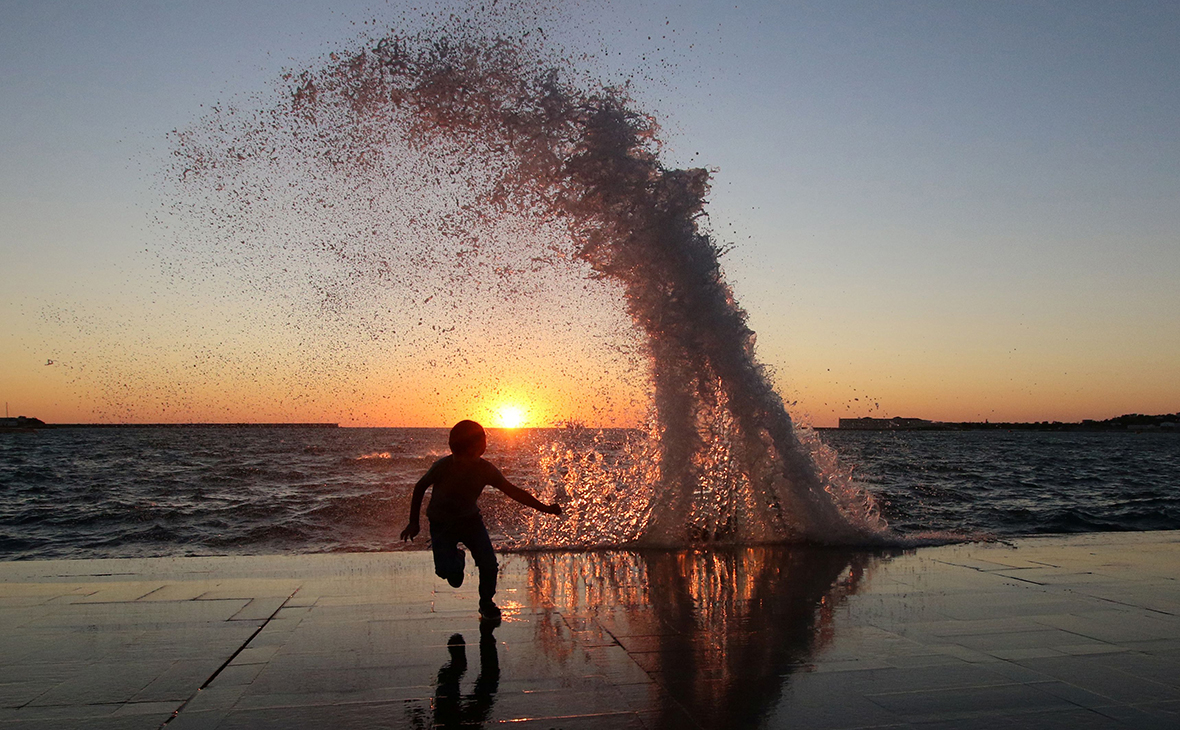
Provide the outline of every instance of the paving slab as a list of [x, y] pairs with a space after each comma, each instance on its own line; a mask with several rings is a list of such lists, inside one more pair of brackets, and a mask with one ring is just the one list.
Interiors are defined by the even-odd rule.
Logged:
[[501, 556], [500, 602], [504, 623], [494, 628], [478, 622], [474, 575], [458, 590], [437, 579], [425, 552], [312, 555], [0, 562], [0, 728], [408, 728], [810, 728], [1180, 728], [1180, 532], [1152, 532], [1033, 538], [890, 552], [798, 547], [676, 551], [547, 552]]

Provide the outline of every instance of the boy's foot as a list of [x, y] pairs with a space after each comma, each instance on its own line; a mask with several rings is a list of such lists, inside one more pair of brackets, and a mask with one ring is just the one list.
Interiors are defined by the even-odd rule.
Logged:
[[479, 612], [481, 620], [490, 622], [499, 623], [501, 620], [501, 610], [493, 603], [489, 601], [480, 603]]

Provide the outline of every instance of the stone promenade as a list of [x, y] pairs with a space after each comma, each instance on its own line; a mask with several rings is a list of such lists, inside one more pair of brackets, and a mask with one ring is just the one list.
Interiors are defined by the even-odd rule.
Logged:
[[550, 553], [501, 556], [503, 624], [491, 631], [477, 621], [474, 575], [457, 591], [434, 577], [427, 552], [0, 563], [0, 727], [125, 729], [408, 728], [809, 728], [1070, 728], [1180, 728], [1180, 532], [1157, 532], [1033, 538], [1002, 544], [946, 546], [895, 554], [809, 548], [755, 548], [725, 551]]

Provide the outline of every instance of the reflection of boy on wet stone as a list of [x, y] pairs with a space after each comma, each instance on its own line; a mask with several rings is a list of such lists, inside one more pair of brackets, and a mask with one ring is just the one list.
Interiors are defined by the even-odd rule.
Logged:
[[498, 567], [492, 545], [477, 505], [477, 500], [485, 486], [495, 487], [516, 501], [548, 514], [557, 515], [562, 512], [556, 504], [546, 505], [524, 490], [510, 483], [495, 466], [481, 458], [487, 447], [485, 430], [475, 421], [463, 420], [450, 429], [449, 443], [452, 454], [436, 461], [414, 487], [408, 525], [401, 533], [402, 540], [412, 540], [419, 532], [419, 516], [422, 499], [427, 488], [434, 486], [427, 512], [436, 574], [457, 588], [462, 584], [464, 575], [464, 552], [457, 547], [460, 541], [467, 546], [479, 571], [480, 616], [488, 620], [498, 620], [501, 612], [494, 603]]

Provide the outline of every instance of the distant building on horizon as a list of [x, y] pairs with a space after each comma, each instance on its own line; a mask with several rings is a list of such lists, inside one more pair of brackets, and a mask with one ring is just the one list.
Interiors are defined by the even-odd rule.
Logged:
[[0, 431], [26, 431], [44, 427], [46, 424], [38, 418], [33, 418], [22, 416], [16, 417], [8, 417], [0, 418]]

